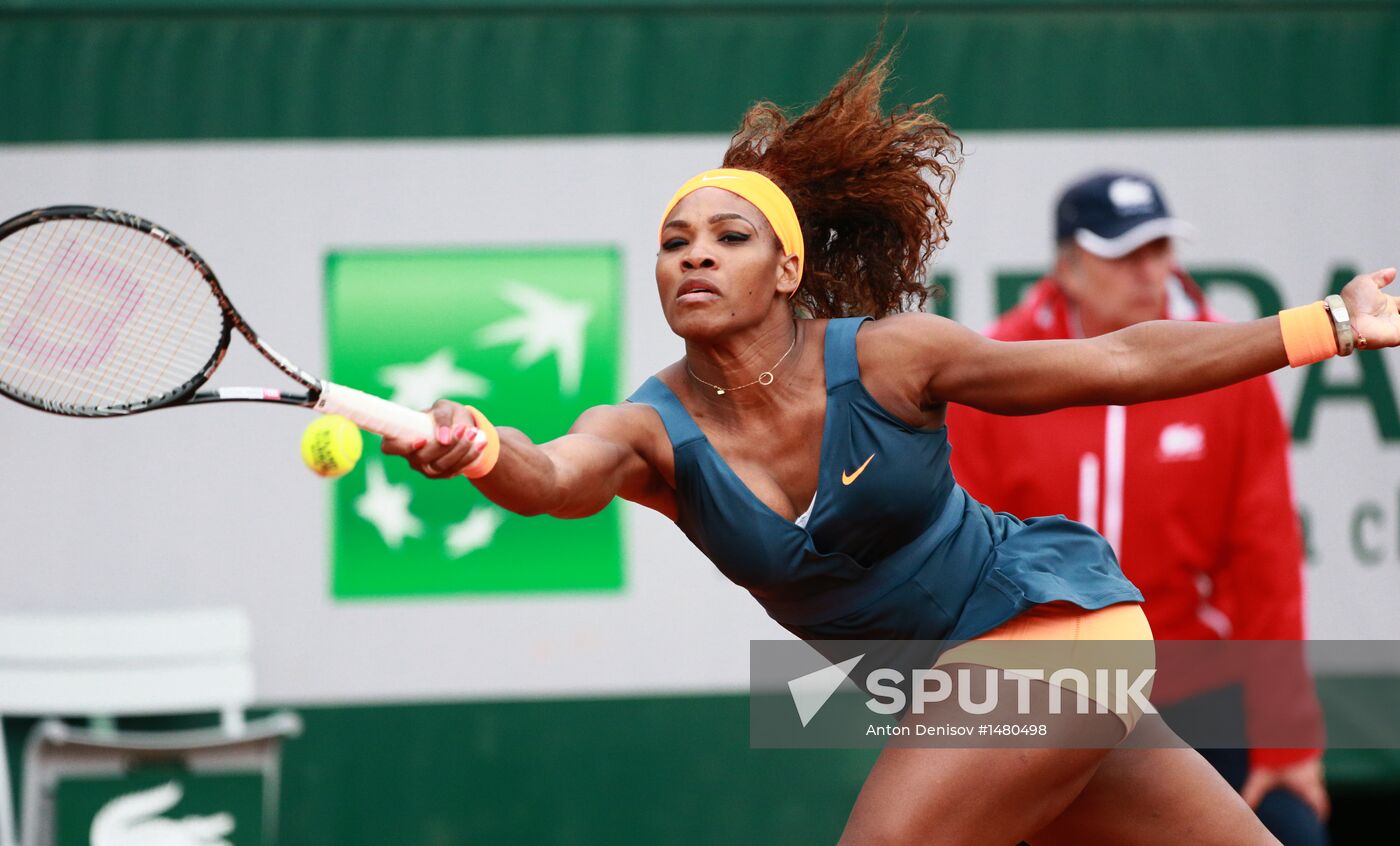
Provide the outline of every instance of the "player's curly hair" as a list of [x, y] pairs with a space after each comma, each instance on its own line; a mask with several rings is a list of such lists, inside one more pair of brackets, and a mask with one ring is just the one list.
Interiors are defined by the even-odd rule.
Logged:
[[925, 280], [933, 253], [946, 242], [949, 220], [947, 200], [961, 156], [961, 139], [930, 110], [940, 96], [884, 113], [879, 105], [893, 60], [893, 50], [881, 56], [878, 40], [819, 103], [794, 120], [773, 102], [758, 102], [747, 111], [724, 157], [722, 166], [758, 171], [773, 180], [791, 199], [801, 225], [806, 250], [803, 280], [794, 299], [814, 317], [877, 316], [923, 306], [930, 292]]

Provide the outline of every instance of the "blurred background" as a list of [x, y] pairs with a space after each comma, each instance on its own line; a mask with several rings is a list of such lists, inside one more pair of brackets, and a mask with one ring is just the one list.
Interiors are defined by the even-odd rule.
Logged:
[[[796, 107], [817, 101], [884, 28], [900, 44], [891, 104], [944, 94], [941, 114], [964, 138], [967, 156], [953, 192], [951, 242], [933, 267], [948, 296], [929, 308], [981, 329], [1052, 263], [1052, 200], [1067, 181], [1104, 166], [1149, 172], [1200, 235], [1178, 254], [1221, 313], [1242, 320], [1319, 299], [1355, 274], [1399, 262], [1400, 6], [1382, 0], [1190, 2], [806, 0], [408, 0], [0, 0], [0, 217], [60, 203], [112, 206], [151, 218], [184, 238], [207, 259], [250, 324], [303, 367], [405, 402], [440, 393], [475, 402], [540, 441], [560, 435], [583, 407], [619, 400], [683, 351], [662, 320], [653, 281], [657, 216], [677, 184], [718, 161], [743, 109], [760, 98]], [[91, 662], [114, 631], [170, 643], [195, 611], [196, 641], [247, 663], [229, 699], [253, 720], [285, 709], [300, 721], [274, 758], [276, 813], [254, 791], [246, 804], [284, 844], [834, 843], [873, 757], [870, 752], [750, 750], [746, 691], [750, 639], [787, 636], [658, 515], [622, 504], [571, 524], [503, 514], [463, 483], [426, 483], [380, 457], [373, 437], [356, 471], [333, 483], [307, 473], [297, 453], [305, 412], [236, 406], [170, 411], [110, 423], [64, 419], [1, 403], [0, 434], [0, 681], [14, 685], [54, 636]], [[1307, 626], [1312, 639], [1400, 639], [1400, 420], [1395, 355], [1366, 355], [1274, 376], [1293, 440], [1294, 484], [1307, 539]], [[1351, 843], [1400, 797], [1400, 758], [1388, 750], [1329, 750], [1334, 842]], [[56, 842], [88, 842], [82, 816], [115, 796], [165, 781], [154, 769], [59, 803]], [[40, 710], [0, 691], [14, 795]], [[80, 709], [102, 733], [202, 729], [213, 717], [130, 718], [100, 703]], [[236, 350], [214, 383], [282, 385], [267, 364]], [[218, 794], [205, 809], [191, 786], [171, 815], [220, 811]], [[239, 824], [230, 842], [256, 842], [257, 826]]]

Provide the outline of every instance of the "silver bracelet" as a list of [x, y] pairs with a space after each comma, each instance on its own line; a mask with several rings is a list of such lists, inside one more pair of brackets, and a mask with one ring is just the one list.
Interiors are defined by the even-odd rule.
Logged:
[[1324, 304], [1332, 321], [1338, 349], [1338, 355], [1345, 356], [1351, 354], [1356, 345], [1356, 334], [1352, 327], [1346, 306], [1341, 296], [1335, 293], [1324, 298]]

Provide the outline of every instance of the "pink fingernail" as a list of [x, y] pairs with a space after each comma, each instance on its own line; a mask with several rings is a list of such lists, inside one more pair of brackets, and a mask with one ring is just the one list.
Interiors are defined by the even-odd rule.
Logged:
[[412, 448], [415, 451], [423, 448], [427, 443], [427, 439], [419, 439], [413, 443]]
[[467, 429], [466, 424], [461, 424], [455, 428], [453, 432], [453, 440], [461, 440]]
[[439, 444], [443, 445], [447, 445], [451, 442], [450, 439], [451, 434], [449, 428], [445, 426], [442, 426], [438, 428], [436, 436]]

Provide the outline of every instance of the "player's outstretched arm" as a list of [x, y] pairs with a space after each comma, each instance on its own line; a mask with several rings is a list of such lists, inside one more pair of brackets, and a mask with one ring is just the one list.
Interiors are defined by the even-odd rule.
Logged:
[[[580, 416], [567, 435], [537, 446], [520, 430], [498, 427], [500, 455], [488, 474], [471, 480], [488, 499], [512, 512], [529, 516], [545, 514], [563, 518], [581, 518], [598, 512], [618, 495], [674, 517], [674, 501], [671, 489], [645, 456], [650, 437], [645, 408], [624, 405], [591, 407]], [[466, 406], [440, 399], [431, 409], [436, 437], [415, 443], [386, 438], [381, 449], [387, 454], [404, 456], [412, 467], [430, 478], [450, 478], [461, 474], [479, 460], [487, 446], [487, 438]]]
[[[900, 342], [877, 345], [883, 350], [902, 345], [907, 362], [911, 351], [923, 372], [926, 404], [954, 402], [999, 414], [1035, 414], [1072, 405], [1123, 405], [1172, 398], [1214, 389], [1278, 369], [1290, 363], [1278, 315], [1232, 325], [1189, 321], [1148, 321], [1090, 339], [1017, 342], [995, 342], [955, 323], [930, 315], [906, 315], [887, 331]], [[1395, 267], [1354, 278], [1342, 292], [1355, 332], [1369, 349], [1400, 345], [1400, 300], [1381, 291], [1397, 277]]]

